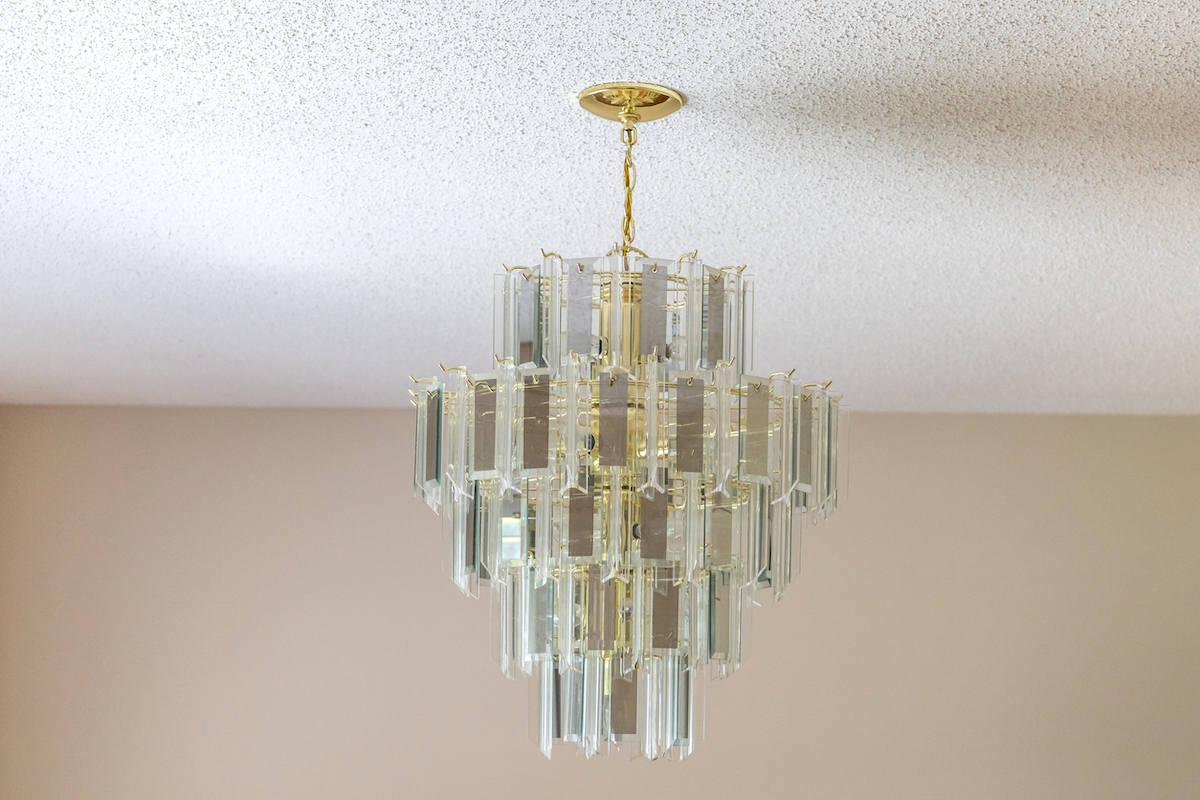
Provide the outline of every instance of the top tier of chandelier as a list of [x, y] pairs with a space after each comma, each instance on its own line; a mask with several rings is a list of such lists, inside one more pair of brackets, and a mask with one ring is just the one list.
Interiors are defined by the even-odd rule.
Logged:
[[533, 736], [547, 757], [556, 743], [574, 743], [585, 756], [621, 748], [652, 758], [687, 756], [703, 729], [703, 677], [732, 675], [747, 652], [750, 613], [756, 591], [781, 596], [799, 570], [798, 538], [805, 524], [815, 524], [837, 509], [839, 486], [845, 487], [846, 411], [825, 384], [804, 383], [790, 372], [752, 373], [753, 288], [743, 268], [706, 266], [694, 252], [674, 259], [649, 258], [632, 245], [633, 147], [638, 106], [648, 119], [663, 116], [683, 101], [673, 90], [644, 84], [609, 84], [584, 92], [582, 106], [625, 125], [625, 239], [604, 256], [572, 259], [545, 252], [539, 266], [510, 268], [495, 278], [494, 369], [473, 374], [460, 367], [444, 368], [444, 378], [418, 379], [414, 486], [419, 497], [442, 514], [446, 565], [458, 588], [473, 596], [486, 584], [492, 591], [495, 658], [506, 675], [533, 675]]

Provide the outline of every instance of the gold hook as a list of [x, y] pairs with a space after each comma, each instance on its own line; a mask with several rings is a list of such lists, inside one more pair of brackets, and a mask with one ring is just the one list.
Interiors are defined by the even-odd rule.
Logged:
[[439, 367], [443, 372], [454, 371], [461, 371], [468, 374], [468, 369], [464, 366], [459, 366], [447, 367], [439, 361]]

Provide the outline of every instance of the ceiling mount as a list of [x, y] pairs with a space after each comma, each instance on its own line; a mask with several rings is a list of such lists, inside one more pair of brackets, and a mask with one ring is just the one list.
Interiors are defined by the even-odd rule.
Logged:
[[607, 120], [622, 121], [622, 112], [631, 108], [639, 121], [646, 122], [663, 118], [679, 110], [686, 103], [686, 98], [676, 90], [658, 85], [636, 82], [614, 82], [589, 87], [579, 94], [580, 107]]

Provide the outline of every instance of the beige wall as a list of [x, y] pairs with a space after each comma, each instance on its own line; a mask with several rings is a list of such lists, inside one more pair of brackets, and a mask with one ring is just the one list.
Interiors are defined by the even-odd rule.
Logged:
[[440, 572], [438, 522], [409, 489], [410, 417], [393, 411], [0, 408], [0, 798], [186, 798], [615, 797], [622, 786], [641, 796], [872, 798], [1200, 798], [1200, 418], [858, 415], [853, 419], [852, 488], [840, 517], [806, 535], [803, 577], [784, 601], [755, 611], [753, 656], [736, 678], [709, 687], [706, 739], [684, 764], [577, 759], [566, 749], [547, 763], [527, 740], [526, 685], [504, 680], [488, 657], [488, 604], [463, 598]]

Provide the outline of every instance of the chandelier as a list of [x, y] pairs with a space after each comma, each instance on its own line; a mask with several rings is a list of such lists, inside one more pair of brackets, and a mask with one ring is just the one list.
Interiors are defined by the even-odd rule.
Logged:
[[639, 82], [590, 87], [579, 96], [582, 108], [620, 123], [625, 154], [623, 238], [601, 257], [567, 258], [545, 250], [536, 266], [507, 267], [495, 280], [494, 368], [484, 373], [443, 366], [443, 378], [414, 379], [417, 412], [414, 479], [415, 493], [442, 516], [446, 566], [454, 583], [469, 596], [491, 588], [495, 656], [506, 675], [532, 677], [532, 735], [545, 756], [559, 743], [573, 743], [586, 756], [623, 748], [650, 758], [687, 756], [703, 730], [704, 672], [717, 679], [733, 674], [746, 654], [751, 610], [759, 593], [780, 597], [799, 570], [798, 535], [827, 516], [838, 507], [839, 469], [845, 469], [846, 411], [825, 384], [804, 383], [791, 372], [752, 374], [753, 288], [744, 267], [708, 267], [694, 251], [675, 258], [651, 258], [635, 246], [632, 201], [636, 177], [632, 154], [638, 123], [662, 118], [681, 108], [685, 99], [672, 89]]

